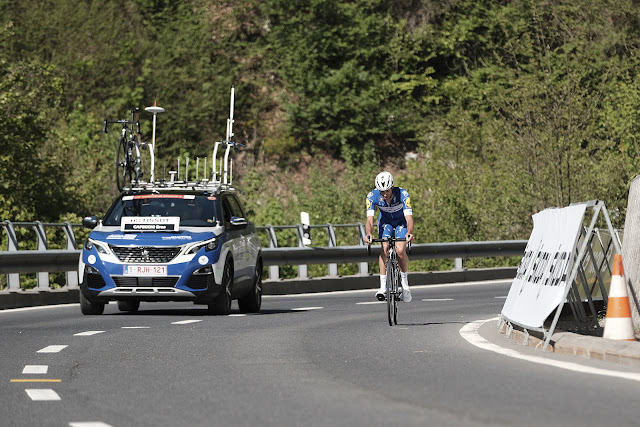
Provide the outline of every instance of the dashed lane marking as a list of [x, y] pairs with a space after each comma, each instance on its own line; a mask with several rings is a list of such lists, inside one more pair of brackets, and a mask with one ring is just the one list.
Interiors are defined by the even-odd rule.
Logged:
[[505, 299], [509, 296], [495, 296], [497, 297], [493, 297], [496, 299]]
[[22, 374], [46, 374], [48, 371], [48, 365], [26, 365], [23, 369]]
[[296, 308], [290, 309], [293, 311], [302, 311], [319, 310], [325, 308], [323, 307], [298, 307], [300, 308]]
[[25, 391], [30, 398], [34, 401], [57, 401], [61, 400], [60, 396], [52, 389], [26, 389]]
[[87, 331], [83, 332], [74, 334], [74, 336], [90, 336], [106, 332], [104, 331]]
[[172, 322], [171, 324], [177, 325], [181, 325], [200, 322], [203, 320], [183, 320], [181, 321]]
[[66, 345], [51, 345], [37, 351], [37, 353], [58, 353], [68, 346]]
[[122, 329], [148, 329], [151, 327], [145, 326], [123, 326]]
[[110, 425], [102, 422], [96, 421], [91, 421], [87, 422], [73, 422], [69, 423], [69, 427], [113, 427]]
[[32, 383], [41, 382], [58, 383], [62, 381], [61, 379], [11, 379], [10, 382], [13, 383]]
[[511, 349], [501, 347], [491, 343], [479, 335], [478, 330], [484, 323], [493, 321], [497, 323], [498, 317], [495, 318], [475, 321], [463, 326], [459, 331], [460, 335], [470, 343], [482, 349], [487, 350], [507, 356], [531, 362], [550, 366], [591, 375], [599, 375], [626, 379], [636, 381], [640, 381], [640, 374], [636, 373], [610, 370], [581, 365], [577, 363], [561, 361], [537, 356], [524, 354]]
[[357, 302], [356, 305], [369, 305], [382, 304], [386, 304], [386, 301], [372, 301], [370, 302]]
[[248, 315], [243, 313], [241, 314], [229, 314], [228, 317], [245, 317]]
[[432, 299], [422, 299], [422, 301], [427, 302], [437, 302], [448, 301], [452, 301], [455, 299], [451, 298], [434, 298]]

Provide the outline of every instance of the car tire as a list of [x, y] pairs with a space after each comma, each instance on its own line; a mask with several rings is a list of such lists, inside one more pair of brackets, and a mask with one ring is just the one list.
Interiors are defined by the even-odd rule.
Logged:
[[89, 301], [80, 290], [80, 305], [82, 314], [87, 315], [99, 315], [103, 314], [104, 310], [104, 303], [98, 303]]
[[117, 301], [119, 310], [125, 312], [134, 312], [138, 311], [140, 305], [140, 301], [138, 300], [127, 300], [125, 301]]
[[238, 300], [239, 308], [242, 313], [255, 313], [260, 312], [262, 296], [262, 263], [259, 261], [256, 266], [256, 268], [252, 286], [248, 295]]
[[224, 268], [222, 282], [222, 291], [208, 306], [210, 313], [216, 315], [226, 315], [230, 314], [231, 310], [232, 297], [231, 296], [231, 285], [233, 281], [233, 262], [228, 258]]

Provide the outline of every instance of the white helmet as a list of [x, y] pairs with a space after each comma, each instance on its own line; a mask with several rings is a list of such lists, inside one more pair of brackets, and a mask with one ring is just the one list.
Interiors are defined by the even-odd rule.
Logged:
[[389, 172], [383, 171], [376, 176], [375, 181], [375, 185], [378, 190], [383, 191], [391, 189], [394, 185], [394, 181], [393, 177]]

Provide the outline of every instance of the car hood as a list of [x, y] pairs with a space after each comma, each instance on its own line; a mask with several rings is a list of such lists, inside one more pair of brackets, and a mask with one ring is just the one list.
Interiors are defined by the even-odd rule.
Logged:
[[157, 232], [125, 233], [114, 227], [112, 231], [105, 230], [101, 231], [92, 231], [89, 236], [90, 238], [113, 245], [120, 246], [176, 246], [211, 239], [217, 235], [212, 231], [197, 231], [185, 229], [175, 232]]

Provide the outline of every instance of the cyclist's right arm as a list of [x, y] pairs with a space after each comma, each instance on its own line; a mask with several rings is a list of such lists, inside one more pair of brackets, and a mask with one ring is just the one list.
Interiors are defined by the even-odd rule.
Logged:
[[373, 192], [370, 192], [366, 199], [366, 211], [367, 217], [365, 225], [365, 242], [370, 244], [373, 237], [372, 235], [375, 210], [375, 206], [373, 202]]
[[368, 216], [366, 221], [365, 228], [365, 239], [366, 239], [365, 243], [369, 243], [370, 244], [373, 238], [372, 234], [373, 230], [373, 216]]

